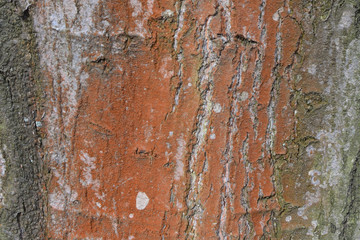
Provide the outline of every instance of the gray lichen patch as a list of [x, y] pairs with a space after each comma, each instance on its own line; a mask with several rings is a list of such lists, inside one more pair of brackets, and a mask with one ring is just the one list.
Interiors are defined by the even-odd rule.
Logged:
[[[360, 129], [360, 104], [359, 100], [360, 92], [360, 41], [358, 37], [356, 24], [357, 20], [358, 6], [352, 1], [337, 1], [313, 1], [309, 6], [310, 12], [306, 13], [302, 23], [305, 30], [301, 47], [299, 52], [302, 56], [299, 69], [296, 73], [300, 76], [296, 82], [294, 98], [296, 102], [296, 136], [293, 142], [289, 144], [289, 155], [279, 172], [282, 182], [281, 186], [284, 190], [284, 212], [297, 209], [297, 215], [292, 215], [293, 229], [302, 229], [302, 239], [359, 239], [359, 208], [360, 196], [358, 192], [359, 183], [358, 164], [358, 154], [360, 147], [359, 133]], [[295, 230], [287, 231], [280, 236], [289, 236], [294, 237]], [[296, 189], [291, 192], [286, 186], [290, 186]]]
[[43, 219], [41, 185], [40, 177], [41, 173], [39, 152], [40, 146], [39, 137], [35, 127], [37, 90], [34, 78], [36, 74], [35, 68], [36, 62], [35, 45], [31, 19], [27, 7], [23, 11], [12, 1], [0, 0], [0, 113], [0, 176], [2, 185], [0, 190], [1, 194], [0, 219], [0, 239], [44, 239]]

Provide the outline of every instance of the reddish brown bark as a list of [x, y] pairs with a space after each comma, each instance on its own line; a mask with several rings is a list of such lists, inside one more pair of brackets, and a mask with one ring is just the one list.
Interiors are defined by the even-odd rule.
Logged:
[[0, 0], [0, 156], [0, 239], [273, 239], [360, 239], [360, 146], [360, 84], [360, 40], [359, 36], [360, 4], [351, 0], [271, 0], [179, 0], [175, 1], [149, 0], [66, 0], [62, 1]]
[[0, 93], [0, 112], [4, 113], [0, 120], [0, 239], [11, 239], [71, 239], [350, 239], [360, 237], [359, 192], [360, 140], [359, 99], [359, 33], [360, 5], [348, 0], [317, 0], [311, 1], [289, 0], [116, 0], [12, 1], [0, 0]]
[[[103, 2], [87, 1], [74, 4], [78, 11], [73, 17], [67, 7], [73, 6], [47, 1], [38, 3], [38, 31], [42, 34], [43, 62], [54, 61], [42, 72], [48, 79], [47, 93], [51, 99], [47, 116], [48, 149], [53, 177], [49, 186], [49, 234], [54, 238], [78, 239], [83, 238], [121, 239], [190, 238], [258, 238], [271, 235], [274, 230], [271, 218], [279, 209], [274, 187], [272, 155], [285, 153], [284, 143], [293, 133], [293, 111], [290, 105], [291, 85], [291, 69], [301, 32], [286, 1], [161, 1], [132, 1]], [[144, 209], [138, 210], [137, 201], [143, 202]], [[147, 198], [137, 199], [141, 191]], [[57, 19], [56, 12], [64, 15]]]

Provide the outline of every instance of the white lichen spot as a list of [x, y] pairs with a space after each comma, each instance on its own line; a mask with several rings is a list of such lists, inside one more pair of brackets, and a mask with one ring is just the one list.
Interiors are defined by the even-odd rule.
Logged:
[[317, 71], [317, 65], [315, 64], [313, 64], [309, 66], [307, 70], [309, 74], [310, 73], [311, 75], [315, 75]]
[[162, 17], [165, 18], [170, 18], [174, 16], [174, 12], [173, 11], [168, 9], [169, 10], [164, 10], [166, 11], [162, 12]]
[[6, 168], [6, 163], [5, 159], [2, 154], [0, 150], [0, 177], [4, 177], [5, 176]]
[[301, 217], [305, 220], [309, 219], [308, 218], [305, 214], [306, 214], [306, 210], [314, 204], [318, 203], [320, 200], [320, 191], [317, 191], [313, 193], [309, 192], [306, 192], [305, 195], [306, 204], [298, 209], [297, 215]]
[[240, 96], [240, 100], [243, 101], [247, 100], [249, 96], [249, 93], [245, 91], [243, 92], [242, 92]]
[[131, 213], [130, 215], [129, 213], [129, 217], [131, 220], [134, 216], [135, 215]]
[[321, 235], [327, 235], [328, 233], [328, 226], [324, 226], [324, 227], [321, 232]]
[[179, 210], [183, 208], [183, 207], [182, 203], [177, 200], [176, 201], [176, 206], [178, 209]]
[[272, 17], [275, 22], [276, 20], [276, 22], [280, 20], [281, 17], [280, 12], [281, 14], [284, 10], [284, 8], [282, 7], [280, 8], [274, 13]]
[[177, 140], [178, 145], [177, 149], [176, 156], [175, 154], [176, 166], [174, 176], [174, 178], [177, 182], [184, 174], [184, 164], [183, 159], [185, 155], [186, 151], [186, 142], [182, 137], [178, 139]]
[[80, 159], [85, 165], [83, 168], [83, 179], [80, 179], [81, 184], [85, 187], [86, 186], [94, 185], [94, 187], [98, 187], [99, 183], [98, 181], [93, 179], [92, 174], [92, 170], [96, 169], [96, 162], [95, 164], [96, 158], [94, 157], [90, 157], [88, 154], [88, 153], [81, 151]]
[[314, 221], [311, 221], [311, 225], [308, 230], [307, 235], [314, 236], [314, 231], [318, 225], [318, 222], [316, 220], [312, 220]]
[[285, 219], [286, 222], [290, 222], [292, 219], [292, 217], [291, 216], [287, 216]]
[[275, 12], [272, 17], [273, 20], [277, 22], [278, 20], [279, 22], [280, 16], [278, 12], [277, 12]]
[[143, 38], [148, 34], [148, 32], [144, 26], [147, 26], [147, 22], [149, 18], [153, 13], [153, 8], [154, 0], [148, 0], [147, 3], [147, 9], [142, 9], [142, 3], [138, 0], [130, 0], [131, 7], [135, 10], [132, 13], [132, 17], [136, 17], [137, 18], [134, 22], [136, 26], [135, 25], [135, 29], [129, 31], [130, 35], [131, 34], [137, 35]]
[[78, 11], [76, 4], [76, 0], [63, 0], [63, 4], [64, 11], [66, 14], [67, 21], [72, 22], [73, 22], [76, 17], [77, 13], [77, 9]]
[[342, 15], [341, 19], [339, 23], [339, 29], [345, 29], [349, 28], [352, 25], [354, 17], [354, 12], [352, 11], [344, 11]]
[[142, 5], [140, 1], [138, 0], [130, 0], [130, 2], [131, 6], [134, 10], [132, 14], [133, 17], [137, 17], [142, 11]]
[[150, 126], [147, 124], [146, 124], [143, 126], [144, 130], [145, 142], [149, 142], [149, 139], [150, 141], [153, 134], [153, 128], [150, 124]]
[[147, 10], [145, 14], [146, 16], [150, 16], [153, 12], [153, 10], [154, 0], [147, 0]]
[[112, 217], [110, 217], [112, 224], [112, 225], [114, 232], [118, 238], [118, 222], [116, 218]]
[[317, 170], [310, 170], [308, 174], [309, 174], [310, 177], [311, 175], [311, 183], [315, 186], [321, 185], [320, 184], [320, 179], [319, 181], [318, 176], [322, 175], [321, 174], [321, 172]]
[[144, 210], [147, 206], [149, 202], [149, 199], [147, 195], [145, 194], [147, 193], [142, 192], [138, 192], [136, 199], [136, 208], [139, 210]]
[[219, 103], [217, 103], [215, 104], [213, 109], [215, 113], [220, 113], [222, 109], [221, 104]]
[[145, 35], [147, 32], [143, 25], [143, 21], [137, 20], [135, 20], [136, 27], [135, 28], [135, 32], [131, 33], [133, 34], [136, 34], [143, 38], [145, 37]]
[[[2, 188], [2, 179], [5, 175], [6, 169], [6, 162], [0, 150], [0, 191]], [[0, 192], [0, 203], [1, 205], [3, 198], [3, 194], [1, 190]]]
[[292, 217], [291, 216], [287, 216], [285, 219], [286, 222], [290, 222], [292, 219]]
[[131, 240], [135, 239], [135, 237], [131, 235], [131, 237], [130, 235], [128, 239]]
[[36, 121], [35, 124], [37, 128], [43, 127], [42, 126], [42, 122], [40, 121]]
[[303, 207], [302, 207], [298, 209], [297, 215], [301, 217], [306, 220], [308, 219], [307, 216], [304, 216], [305, 212], [305, 208]]
[[313, 155], [315, 152], [315, 148], [311, 145], [309, 145], [306, 149], [306, 150], [308, 157], [314, 156]]
[[168, 56], [162, 59], [162, 63], [159, 71], [162, 75], [165, 80], [169, 80], [174, 74], [174, 71], [172, 69], [172, 60], [171, 56]]
[[52, 16], [51, 14], [50, 16], [50, 20], [51, 28], [57, 31], [64, 31], [66, 28], [63, 12], [57, 11], [59, 12], [53, 12]]
[[211, 141], [212, 140], [216, 139], [216, 136], [213, 132], [210, 136]]
[[218, 0], [218, 2], [223, 9], [224, 10], [225, 24], [225, 30], [227, 34], [227, 37], [230, 37], [231, 35], [231, 11], [232, 3], [228, 0]]
[[173, 131], [170, 131], [169, 133], [169, 137], [172, 137], [173, 135]]
[[[94, 24], [93, 17], [95, 11], [98, 4], [98, 0], [87, 0], [82, 2], [81, 7], [77, 8], [74, 0], [64, 0], [63, 4], [56, 4], [54, 8], [49, 7], [48, 10], [52, 12], [49, 15], [50, 24], [52, 29], [58, 31], [64, 31], [69, 29], [73, 34], [79, 36], [82, 34], [89, 34], [93, 32], [103, 33], [104, 29], [96, 29]], [[81, 22], [81, 24], [66, 24], [68, 23], [72, 23], [75, 21], [75, 17], [77, 21]], [[40, 19], [40, 17], [37, 19], [36, 20]]]
[[51, 207], [57, 210], [62, 211], [64, 210], [65, 203], [65, 199], [64, 195], [60, 192], [56, 192], [49, 195], [49, 203]]

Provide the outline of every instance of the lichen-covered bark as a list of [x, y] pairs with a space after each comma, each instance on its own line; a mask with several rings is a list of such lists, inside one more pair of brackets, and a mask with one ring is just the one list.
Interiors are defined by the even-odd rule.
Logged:
[[283, 221], [279, 237], [297, 239], [358, 239], [360, 235], [359, 208], [360, 196], [358, 192], [359, 184], [358, 164], [359, 138], [359, 80], [360, 42], [358, 36], [359, 4], [355, 1], [315, 1], [311, 3], [293, 0], [294, 16], [301, 25], [303, 31], [296, 72], [294, 76], [294, 98], [296, 122], [296, 136], [288, 146], [289, 150], [287, 155], [278, 162], [279, 166], [278, 176], [281, 181], [284, 212], [282, 214]]
[[[19, 69], [11, 76], [11, 70], [5, 70], [1, 107], [4, 111], [2, 163], [4, 203], [10, 204], [18, 225], [8, 225], [14, 237], [32, 239], [23, 229], [41, 229], [43, 221], [28, 227], [25, 216], [29, 208], [21, 208], [23, 188], [34, 189], [26, 193], [36, 211], [30, 211], [40, 218], [45, 211], [46, 230], [38, 231], [51, 239], [353, 239], [360, 238], [359, 207], [359, 80], [360, 41], [358, 37], [359, 5], [356, 1], [324, 0], [303, 1], [299, 0], [173, 0], [169, 1], [141, 0], [114, 1], [94, 0], [37, 1], [19, 1], [16, 9], [14, 3], [3, 3], [4, 19], [17, 19], [14, 23], [6, 25], [15, 35], [5, 34], [5, 39], [15, 46], [4, 69]], [[42, 101], [30, 98], [41, 93], [40, 88], [46, 93], [45, 108], [39, 109]], [[40, 185], [47, 180], [46, 191], [42, 195], [48, 206], [41, 206]], [[41, 128], [44, 158], [40, 157], [38, 132]], [[40, 158], [50, 168], [49, 174], [40, 171]], [[40, 79], [41, 86], [33, 87], [35, 75]], [[11, 41], [22, 37], [29, 31], [30, 37], [22, 41]], [[13, 96], [17, 96], [18, 109], [13, 107]], [[36, 33], [36, 48], [31, 30], [32, 25]], [[19, 173], [26, 174], [28, 182], [24, 183]], [[7, 87], [10, 78], [16, 89]], [[18, 81], [16, 76], [25, 76], [26, 81]], [[13, 188], [16, 195], [5, 195]], [[31, 156], [32, 161], [24, 161], [24, 156]], [[20, 169], [31, 162], [33, 166]], [[18, 154], [11, 157], [7, 151]], [[35, 52], [40, 55], [36, 62]]]
[[38, 131], [36, 125], [40, 127], [41, 121], [37, 113], [38, 108], [35, 104], [41, 96], [37, 82], [37, 74], [34, 70], [37, 59], [35, 52], [35, 42], [31, 19], [27, 11], [23, 12], [20, 7], [11, 1], [1, 0], [0, 7], [0, 124], [0, 239], [44, 239], [45, 228], [43, 218], [42, 183], [40, 178], [42, 171], [40, 144]]

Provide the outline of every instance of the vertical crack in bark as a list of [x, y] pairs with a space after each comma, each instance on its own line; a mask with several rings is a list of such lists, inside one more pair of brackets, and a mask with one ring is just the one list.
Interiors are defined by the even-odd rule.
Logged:
[[226, 40], [227, 38], [225, 45], [228, 41], [229, 43], [232, 39], [231, 24], [231, 10], [230, 10], [233, 5], [232, 1], [230, 0], [218, 0], [218, 4], [221, 6], [224, 11], [223, 16], [224, 14], [225, 20], [225, 26]]
[[339, 238], [342, 240], [353, 239], [355, 232], [359, 227], [360, 222], [360, 151], [359, 151], [354, 161], [352, 169], [350, 173], [350, 182], [348, 187], [347, 200], [346, 206], [344, 210], [345, 213], [341, 231]]
[[251, 239], [251, 235], [254, 231], [254, 227], [251, 220], [250, 215], [250, 210], [251, 210], [250, 206], [248, 190], [249, 184], [249, 175], [252, 170], [251, 167], [251, 163], [250, 163], [248, 158], [249, 144], [249, 134], [247, 134], [245, 139], [242, 143], [241, 152], [243, 164], [243, 166], [245, 170], [245, 175], [244, 177], [245, 181], [240, 193], [241, 199], [240, 197], [241, 204], [244, 208], [246, 213], [241, 216], [240, 217], [238, 221], [239, 229], [239, 236], [243, 236]]
[[199, 199], [199, 195], [203, 184], [200, 173], [197, 169], [197, 164], [207, 139], [207, 134], [213, 107], [212, 99], [214, 83], [213, 82], [213, 75], [219, 60], [220, 56], [213, 51], [215, 47], [210, 39], [209, 33], [210, 23], [213, 17], [214, 16], [209, 16], [206, 20], [205, 24], [201, 27], [200, 34], [200, 38], [202, 46], [203, 61], [198, 73], [199, 79], [197, 83], [197, 87], [200, 93], [201, 101], [198, 111], [196, 128], [194, 134], [194, 144], [189, 159], [190, 184], [189, 189], [186, 199], [188, 209], [187, 218], [188, 222], [187, 231], [187, 237], [196, 238], [198, 237], [197, 229], [199, 224], [200, 219], [204, 210], [202, 204]]
[[221, 197], [221, 209], [219, 225], [218, 234], [220, 239], [227, 239], [226, 225], [227, 211], [229, 207], [228, 203], [230, 200], [230, 207], [233, 207], [233, 193], [231, 188], [230, 169], [233, 157], [233, 145], [234, 139], [236, 135], [239, 130], [237, 126], [240, 114], [239, 115], [240, 108], [239, 104], [241, 96], [237, 90], [241, 85], [242, 81], [243, 59], [243, 53], [241, 53], [239, 63], [237, 67], [237, 74], [233, 77], [231, 85], [229, 91], [231, 96], [230, 111], [230, 117], [228, 121], [228, 128], [226, 146], [223, 156], [224, 159], [221, 161], [224, 166], [223, 174], [222, 179], [223, 183]]
[[175, 91], [174, 101], [171, 113], [174, 113], [176, 109], [177, 105], [178, 107], [180, 95], [183, 83], [183, 62], [184, 56], [182, 50], [183, 52], [182, 48], [177, 55], [177, 60], [179, 64], [179, 69], [177, 74], [179, 79], [179, 81]]
[[184, 20], [186, 9], [185, 0], [180, 0], [179, 2], [179, 6], [177, 23], [178, 25], [175, 31], [174, 38], [173, 48], [177, 54], [176, 57], [179, 64], [179, 69], [177, 74], [179, 79], [179, 82], [177, 87], [176, 87], [173, 106], [171, 113], [175, 112], [176, 108], [179, 103], [179, 100], [182, 87], [183, 83], [183, 64], [184, 56], [182, 46], [178, 51], [179, 43], [180, 38], [181, 40], [180, 34], [184, 26]]
[[184, 21], [186, 9], [185, 1], [187, 0], [180, 0], [178, 5], [180, 5], [179, 8], [177, 16], [178, 15], [177, 23], [178, 25], [175, 31], [174, 38], [174, 42], [173, 47], [176, 52], [178, 49], [178, 45], [180, 38], [179, 34], [180, 34], [184, 26]]

